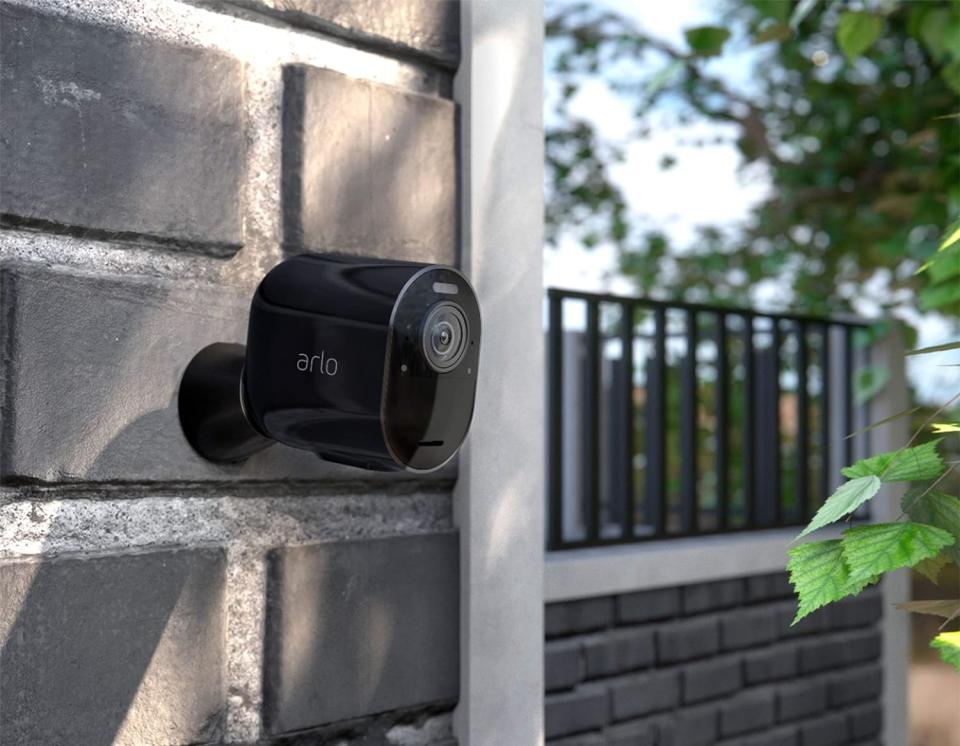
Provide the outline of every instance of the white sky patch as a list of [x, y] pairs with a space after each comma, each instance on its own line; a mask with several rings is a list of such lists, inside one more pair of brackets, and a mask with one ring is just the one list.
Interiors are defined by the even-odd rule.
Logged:
[[[681, 251], [695, 239], [697, 226], [710, 225], [728, 229], [743, 223], [753, 206], [767, 197], [771, 186], [765, 168], [743, 168], [743, 158], [733, 142], [738, 132], [736, 126], [700, 120], [681, 127], [672, 121], [675, 110], [667, 101], [660, 106], [648, 137], [631, 139], [638, 123], [628, 101], [612, 92], [602, 80], [587, 80], [570, 105], [571, 114], [591, 120], [606, 139], [627, 144], [625, 161], [610, 168], [611, 178], [622, 190], [634, 219], [640, 219], [651, 229], [661, 230], [668, 236], [674, 249]], [[563, 240], [559, 248], [545, 251], [544, 286], [594, 290], [631, 292], [632, 282], [617, 277], [617, 256], [612, 247], [582, 248], [572, 241]], [[669, 3], [604, 0], [601, 4], [635, 21], [643, 30], [685, 51], [684, 29], [717, 23], [716, 6], [702, 0], [674, 0]], [[737, 89], [748, 89], [757, 52], [747, 46], [747, 52], [709, 62], [711, 72], [722, 76], [726, 83]], [[650, 56], [650, 65], [666, 65], [666, 59], [656, 54]], [[668, 169], [660, 168], [663, 157], [672, 156], [676, 162]], [[548, 79], [548, 102], [557, 93]]]

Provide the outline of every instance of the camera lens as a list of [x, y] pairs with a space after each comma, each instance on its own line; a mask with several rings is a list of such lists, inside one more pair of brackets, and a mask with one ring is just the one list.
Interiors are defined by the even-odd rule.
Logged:
[[450, 371], [458, 365], [465, 354], [468, 331], [466, 319], [460, 307], [450, 302], [443, 302], [434, 306], [426, 316], [423, 327], [422, 344], [425, 357], [431, 368], [441, 373]]

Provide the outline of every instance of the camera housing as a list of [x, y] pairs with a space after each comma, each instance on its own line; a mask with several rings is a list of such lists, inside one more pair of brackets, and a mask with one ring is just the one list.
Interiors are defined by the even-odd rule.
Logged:
[[477, 298], [467, 279], [457, 270], [445, 266], [330, 254], [304, 254], [282, 261], [267, 274], [257, 288], [251, 305], [246, 346], [214, 344], [199, 352], [185, 372], [179, 396], [180, 419], [189, 442], [202, 456], [215, 461], [237, 461], [276, 441], [313, 452], [327, 460], [368, 469], [426, 472], [439, 468], [456, 454], [469, 428], [473, 411], [479, 358], [481, 317]]

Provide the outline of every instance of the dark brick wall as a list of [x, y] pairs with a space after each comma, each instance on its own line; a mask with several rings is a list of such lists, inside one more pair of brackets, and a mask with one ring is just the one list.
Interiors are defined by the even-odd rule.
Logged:
[[431, 476], [373, 473], [323, 462], [309, 453], [275, 445], [241, 464], [211, 464], [192, 451], [181, 430], [177, 410], [178, 383], [193, 355], [210, 342], [244, 342], [251, 294], [266, 271], [294, 251], [334, 251], [451, 264], [459, 262], [457, 124], [451, 84], [461, 55], [457, 0], [263, 0], [160, 2], [133, 0], [0, 0], [0, 744], [318, 744], [452, 746], [452, 712], [459, 696], [459, 541], [451, 516], [456, 463]]
[[604, 744], [667, 746], [697, 746], [713, 744], [772, 746], [823, 746], [830, 744], [879, 744], [881, 723], [881, 596], [876, 589], [823, 610], [790, 628], [796, 606], [785, 574], [779, 573], [550, 604], [546, 605], [545, 712], [547, 743], [559, 746], [593, 746]]

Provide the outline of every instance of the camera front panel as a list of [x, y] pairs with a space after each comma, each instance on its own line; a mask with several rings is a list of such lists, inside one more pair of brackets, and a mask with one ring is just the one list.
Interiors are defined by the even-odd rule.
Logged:
[[443, 465], [457, 452], [468, 430], [472, 417], [478, 368], [481, 327], [480, 309], [474, 291], [464, 276], [450, 268], [434, 266], [422, 270], [412, 277], [398, 297], [393, 311], [388, 338], [382, 410], [383, 431], [387, 449], [409, 471], [429, 471]]

